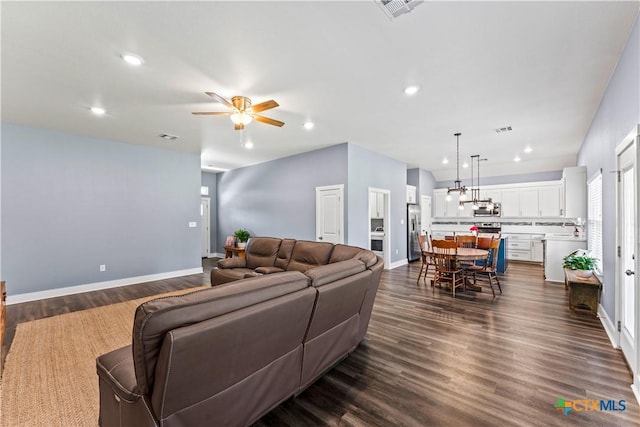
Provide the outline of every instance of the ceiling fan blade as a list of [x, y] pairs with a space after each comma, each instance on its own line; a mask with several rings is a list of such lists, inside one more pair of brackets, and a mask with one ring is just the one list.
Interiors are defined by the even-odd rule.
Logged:
[[258, 104], [253, 106], [252, 109], [253, 112], [259, 112], [274, 108], [280, 106], [277, 102], [273, 100], [269, 100]]
[[253, 119], [260, 122], [276, 126], [281, 127], [285, 124], [284, 122], [273, 119], [258, 115], [253, 115]]
[[233, 113], [231, 112], [192, 112], [192, 114], [197, 115], [229, 115]]
[[213, 98], [218, 102], [223, 104], [228, 107], [233, 109], [235, 107], [229, 101], [217, 94], [212, 92], [205, 92], [205, 93]]
[[244, 129], [244, 125], [241, 123], [237, 124], [234, 125], [234, 130], [242, 130]]

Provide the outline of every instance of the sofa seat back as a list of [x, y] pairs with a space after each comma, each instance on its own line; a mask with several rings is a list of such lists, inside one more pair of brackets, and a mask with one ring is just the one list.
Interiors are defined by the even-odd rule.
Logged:
[[290, 260], [287, 266], [287, 271], [299, 271], [304, 273], [311, 268], [314, 267], [328, 264], [334, 244], [326, 242], [314, 242], [297, 240], [294, 245]]
[[[225, 315], [308, 288], [310, 280], [302, 274], [295, 272], [286, 272], [267, 276], [243, 280], [184, 295], [160, 298], [141, 304], [135, 312], [132, 339], [134, 366], [136, 378], [136, 393], [150, 395], [154, 387], [158, 359], [167, 333], [175, 329], [212, 319]], [[215, 353], [215, 343], [212, 343], [211, 352]], [[203, 371], [208, 366], [202, 366]]]
[[270, 267], [274, 266], [279, 250], [282, 239], [267, 237], [259, 237], [257, 238], [250, 238], [245, 249], [246, 268], [253, 269], [261, 267]]

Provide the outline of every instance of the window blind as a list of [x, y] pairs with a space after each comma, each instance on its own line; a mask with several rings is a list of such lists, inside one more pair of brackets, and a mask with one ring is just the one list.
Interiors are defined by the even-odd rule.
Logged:
[[597, 267], [598, 271], [602, 272], [603, 254], [602, 243], [603, 239], [602, 232], [602, 174], [600, 172], [588, 182], [588, 204], [587, 227], [587, 242], [588, 248], [591, 252], [592, 256], [598, 258]]

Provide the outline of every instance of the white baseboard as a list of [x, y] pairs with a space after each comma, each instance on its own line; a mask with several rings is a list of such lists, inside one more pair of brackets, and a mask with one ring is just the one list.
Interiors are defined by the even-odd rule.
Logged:
[[201, 266], [196, 268], [160, 273], [114, 280], [54, 289], [7, 296], [7, 304], [9, 305], [49, 298], [93, 291], [148, 282], [195, 274], [200, 274], [204, 271]]
[[619, 348], [619, 345], [617, 341], [617, 335], [616, 331], [617, 329], [614, 324], [609, 317], [604, 309], [600, 303], [598, 306], [598, 315], [606, 333], [607, 333], [613, 347], [614, 348]]
[[408, 264], [408, 259], [404, 259], [399, 261], [393, 262], [388, 266], [388, 269], [385, 265], [385, 269], [389, 270], [397, 268]]
[[210, 253], [208, 256], [208, 258], [225, 258], [225, 254], [221, 253]]

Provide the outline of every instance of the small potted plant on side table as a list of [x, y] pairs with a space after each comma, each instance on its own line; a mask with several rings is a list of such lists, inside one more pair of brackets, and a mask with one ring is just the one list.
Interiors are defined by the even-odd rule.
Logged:
[[247, 242], [250, 236], [250, 233], [245, 229], [239, 229], [234, 232], [234, 235], [237, 239], [237, 247], [240, 248], [245, 248]]
[[576, 271], [576, 275], [582, 277], [590, 277], [593, 273], [593, 271], [596, 266], [597, 262], [597, 258], [592, 257], [587, 255], [580, 255], [574, 251], [563, 259], [563, 267]]

